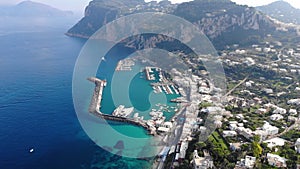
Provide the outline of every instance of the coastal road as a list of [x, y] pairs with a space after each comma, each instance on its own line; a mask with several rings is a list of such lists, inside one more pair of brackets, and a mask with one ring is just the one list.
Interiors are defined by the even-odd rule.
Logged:
[[234, 87], [227, 93], [224, 95], [226, 96], [230, 95], [233, 91], [241, 85], [246, 82], [246, 80], [250, 77], [248, 76], [245, 78]]
[[[186, 111], [188, 106], [190, 106], [190, 103], [185, 103], [187, 104], [182, 104], [182, 108], [181, 109], [175, 116], [177, 117], [175, 122], [172, 124], [175, 124], [172, 128], [169, 136], [167, 141], [167, 145], [165, 146], [172, 147], [170, 146], [175, 146], [175, 149], [180, 140], [183, 130], [183, 126], [186, 121]], [[186, 89], [187, 99], [188, 100], [190, 101], [191, 95], [191, 87], [187, 87]], [[164, 167], [164, 162], [162, 159], [157, 166], [157, 169], [163, 169]], [[173, 164], [175, 156], [174, 157], [172, 160], [172, 164]], [[172, 168], [172, 167], [173, 166], [169, 167]]]
[[287, 128], [282, 132], [270, 137], [267, 138], [269, 139], [273, 139], [271, 138], [279, 137], [283, 135], [289, 131], [295, 128], [299, 127], [300, 121], [299, 117], [295, 122], [294, 124]]
[[[180, 138], [182, 133], [183, 127], [184, 122], [185, 124], [185, 119], [186, 107], [189, 105], [187, 104], [182, 107], [177, 116], [176, 121], [172, 124], [174, 124], [171, 130], [169, 135], [168, 136], [167, 144], [166, 147], [177, 146], [177, 144], [180, 140]], [[158, 164], [156, 169], [163, 169], [164, 167], [164, 162], [161, 158], [161, 160]]]

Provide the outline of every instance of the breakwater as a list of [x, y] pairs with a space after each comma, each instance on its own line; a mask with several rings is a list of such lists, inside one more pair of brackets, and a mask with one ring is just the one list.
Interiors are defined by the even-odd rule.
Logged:
[[156, 129], [148, 125], [146, 121], [138, 118], [134, 118], [120, 117], [112, 115], [101, 113], [100, 110], [101, 105], [102, 97], [103, 90], [107, 83], [105, 80], [101, 80], [94, 77], [90, 77], [92, 78], [88, 78], [88, 80], [94, 83], [95, 83], [95, 87], [94, 91], [89, 108], [89, 112], [100, 118], [107, 120], [120, 122], [142, 127], [148, 131], [148, 134], [155, 135], [156, 135]]

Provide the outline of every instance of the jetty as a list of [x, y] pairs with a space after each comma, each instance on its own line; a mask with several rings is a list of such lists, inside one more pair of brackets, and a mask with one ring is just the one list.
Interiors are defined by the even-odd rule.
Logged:
[[102, 119], [119, 122], [130, 124], [142, 127], [147, 130], [150, 135], [156, 135], [156, 129], [151, 126], [148, 125], [147, 122], [142, 119], [137, 117], [131, 118], [118, 116], [101, 113], [100, 110], [102, 98], [103, 89], [107, 84], [106, 80], [101, 80], [97, 78], [93, 77], [87, 79], [95, 84], [95, 87], [91, 102], [89, 108], [89, 112], [98, 117]]
[[91, 102], [89, 108], [89, 112], [97, 113], [101, 113], [100, 110], [101, 103], [102, 99], [102, 95], [103, 91], [104, 88], [107, 84], [106, 80], [101, 80], [94, 77], [90, 77], [92, 78], [88, 78], [88, 80], [94, 83], [95, 83], [95, 87]]

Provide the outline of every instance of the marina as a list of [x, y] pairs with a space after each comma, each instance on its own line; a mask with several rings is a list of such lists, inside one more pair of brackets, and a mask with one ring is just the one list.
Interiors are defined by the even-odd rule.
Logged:
[[146, 67], [144, 70], [146, 75], [146, 79], [149, 81], [155, 81], [151, 83], [151, 85], [155, 93], [160, 93], [164, 92], [166, 94], [171, 95], [175, 93], [177, 95], [181, 94], [180, 93], [177, 88], [176, 88], [174, 83], [170, 82], [164, 75], [163, 71], [159, 68], [155, 67]]
[[[144, 118], [139, 118], [137, 113], [135, 114], [133, 119], [122, 116], [118, 116], [106, 114], [100, 112], [101, 103], [103, 90], [106, 85], [106, 81], [105, 80], [101, 80], [94, 77], [90, 78], [88, 78], [88, 80], [95, 83], [95, 87], [93, 95], [89, 108], [89, 112], [93, 114], [98, 117], [102, 118], [102, 119], [114, 121], [126, 123], [142, 127], [147, 130], [150, 135], [156, 135], [156, 129], [151, 126], [147, 125], [147, 122], [142, 119]], [[119, 108], [115, 113], [115, 114], [120, 115], [120, 112], [122, 108], [124, 111], [124, 108], [120, 107]], [[125, 112], [129, 112], [131, 111], [127, 111]]]
[[155, 93], [160, 93], [165, 92], [163, 93], [170, 95], [168, 94], [173, 94], [175, 93], [176, 95], [180, 95], [180, 93], [176, 88], [175, 86], [174, 88], [174, 84], [170, 83], [151, 83], [151, 85]]
[[[139, 69], [140, 74], [139, 79], [143, 79], [141, 82], [143, 81], [151, 86], [152, 91], [157, 94], [164, 93], [169, 96], [166, 97], [169, 98], [167, 103], [157, 102], [152, 106], [150, 111], [134, 112], [140, 110], [133, 107], [128, 104], [122, 105], [116, 105], [119, 106], [112, 109], [114, 110], [109, 109], [101, 108], [102, 97], [104, 88], [107, 84], [106, 80], [101, 80], [97, 78], [93, 77], [87, 79], [92, 82], [95, 83], [95, 87], [92, 99], [89, 108], [89, 112], [96, 116], [106, 120], [130, 124], [141, 127], [148, 131], [148, 134], [152, 135], [156, 135], [159, 133], [164, 133], [170, 131], [166, 124], [170, 123], [169, 120], [171, 120], [174, 114], [178, 112], [180, 108], [175, 103], [181, 103], [185, 101], [178, 99], [178, 96], [180, 96], [180, 89], [170, 80], [166, 78], [167, 74], [157, 67], [146, 67], [142, 68], [136, 67], [134, 61], [129, 59], [118, 62], [118, 67], [117, 65], [116, 71], [127, 71], [132, 72], [134, 68], [134, 70]], [[100, 112], [105, 111], [107, 112]]]
[[[95, 87], [92, 99], [89, 108], [89, 112], [100, 118], [107, 120], [119, 122], [126, 123], [142, 127], [147, 130], [149, 135], [156, 135], [159, 127], [160, 128], [160, 132], [165, 130], [162, 130], [161, 125], [165, 123], [166, 118], [164, 113], [169, 113], [174, 112], [176, 113], [179, 109], [175, 106], [169, 106], [165, 104], [157, 103], [149, 113], [150, 119], [145, 121], [143, 116], [139, 117], [139, 113], [135, 113], [134, 112], [134, 107], [127, 108], [123, 105], [119, 105], [112, 113], [111, 115], [100, 112], [102, 97], [103, 92], [104, 88], [107, 84], [106, 80], [101, 80], [97, 78], [93, 77], [87, 79], [95, 84]], [[168, 82], [165, 85], [160, 82], [155, 83], [151, 83], [153, 90], [160, 93], [164, 92], [167, 94], [173, 94], [178, 92], [172, 83]], [[157, 68], [156, 70], [161, 70]], [[135, 114], [132, 116], [133, 113]], [[149, 73], [152, 71], [152, 69]]]

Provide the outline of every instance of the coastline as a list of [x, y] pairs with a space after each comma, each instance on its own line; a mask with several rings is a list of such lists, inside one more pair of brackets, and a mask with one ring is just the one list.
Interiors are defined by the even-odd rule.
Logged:
[[66, 32], [67, 33], [63, 33], [67, 36], [77, 38], [85, 39], [86, 40], [90, 38], [90, 36], [83, 35], [79, 34], [77, 34]]

